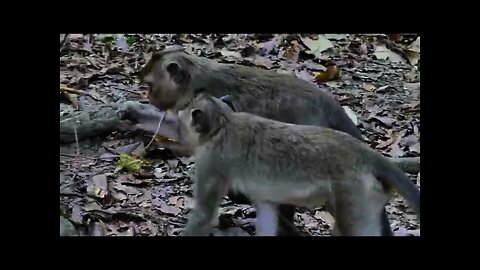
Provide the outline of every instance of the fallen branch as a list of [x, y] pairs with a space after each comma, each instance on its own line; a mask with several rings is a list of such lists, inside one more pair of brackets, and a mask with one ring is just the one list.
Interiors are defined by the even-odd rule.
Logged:
[[[122, 115], [117, 112], [128, 110], [133, 118], [138, 117], [151, 118], [160, 120], [164, 115], [163, 112], [152, 109], [151, 106], [137, 102], [128, 101], [123, 103], [116, 103], [102, 104], [97, 106], [85, 108], [83, 111], [76, 111], [66, 116], [60, 122], [60, 143], [70, 143], [75, 142], [75, 128], [79, 141], [91, 137], [102, 135], [113, 131], [122, 130], [133, 130], [137, 128], [130, 122], [122, 119]], [[406, 158], [388, 158], [404, 171], [410, 173], [418, 173], [420, 170], [420, 157], [408, 157]], [[188, 152], [175, 143], [171, 143], [172, 148], [177, 149], [184, 154], [188, 154]], [[169, 144], [164, 145], [168, 147]]]

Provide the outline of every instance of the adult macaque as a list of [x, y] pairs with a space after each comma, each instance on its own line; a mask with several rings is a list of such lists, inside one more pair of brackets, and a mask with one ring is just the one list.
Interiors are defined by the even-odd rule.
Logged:
[[216, 218], [221, 199], [230, 190], [242, 193], [252, 201], [257, 210], [256, 235], [273, 236], [278, 235], [278, 205], [293, 205], [301, 207], [317, 207], [324, 204], [335, 219], [335, 224], [332, 235], [345, 236], [379, 236], [384, 235], [383, 213], [385, 204], [389, 201], [392, 191], [396, 191], [403, 195], [420, 216], [420, 191], [403, 172], [386, 158], [365, 144], [346, 133], [323, 127], [291, 124], [277, 121], [246, 113], [235, 112], [225, 103], [213, 97], [202, 96], [194, 100], [187, 108], [179, 112], [180, 125], [177, 130], [179, 140], [195, 149], [196, 165], [194, 180], [194, 197], [196, 201], [182, 235], [208, 235]]

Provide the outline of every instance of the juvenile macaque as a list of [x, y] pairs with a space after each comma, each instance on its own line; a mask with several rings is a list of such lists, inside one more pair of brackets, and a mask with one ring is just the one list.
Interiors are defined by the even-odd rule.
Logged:
[[[180, 47], [174, 47], [155, 53], [139, 73], [139, 78], [150, 85], [149, 96], [150, 103], [162, 110], [176, 110], [185, 106], [199, 93], [206, 91], [211, 95], [217, 98], [228, 95], [230, 104], [237, 111], [250, 113], [278, 121], [295, 124], [321, 126], [345, 132], [358, 139], [363, 140], [360, 132], [337, 101], [327, 92], [311, 83], [291, 75], [278, 73], [274, 71], [232, 64], [222, 64], [212, 60], [187, 54]], [[280, 207], [280, 235], [295, 235], [293, 220], [295, 208], [286, 205]], [[228, 193], [229, 197], [236, 203], [245, 203], [249, 201], [241, 194]], [[384, 235], [392, 235], [385, 210], [382, 214], [385, 226]], [[163, 124], [158, 134], [167, 136], [168, 130], [163, 129]]]
[[257, 208], [256, 234], [263, 236], [278, 236], [278, 206], [284, 204], [306, 207], [317, 207], [326, 203], [327, 209], [336, 220], [332, 235], [345, 236], [384, 236], [382, 213], [393, 191], [399, 192], [417, 212], [420, 218], [420, 191], [403, 172], [386, 158], [363, 143], [346, 133], [323, 127], [289, 124], [242, 112], [235, 112], [225, 103], [213, 97], [198, 97], [186, 108], [178, 113], [181, 124], [178, 127], [178, 138], [195, 149], [196, 165], [194, 180], [194, 197], [196, 201], [182, 235], [208, 235], [216, 218], [221, 199], [230, 190], [239, 192], [247, 196]]

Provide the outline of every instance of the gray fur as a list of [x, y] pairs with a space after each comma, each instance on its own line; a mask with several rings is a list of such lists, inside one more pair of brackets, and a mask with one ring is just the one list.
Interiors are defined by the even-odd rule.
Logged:
[[[209, 219], [215, 216], [221, 198], [230, 189], [246, 194], [255, 205], [273, 204], [277, 205], [286, 204], [307, 207], [317, 207], [327, 202], [336, 221], [335, 230], [341, 235], [382, 235], [382, 212], [390, 197], [391, 191], [396, 190], [408, 200], [420, 215], [420, 193], [407, 176], [386, 158], [366, 145], [346, 133], [327, 128], [313, 126], [289, 124], [246, 113], [234, 113], [227, 105], [215, 98], [199, 98], [180, 114], [181, 124], [179, 129], [180, 137], [195, 148], [196, 163], [195, 196], [197, 208], [193, 210], [186, 228], [186, 235], [203, 234], [208, 231]], [[208, 122], [208, 127], [198, 134], [196, 127], [192, 127], [192, 119], [189, 113], [194, 110], [203, 112]], [[265, 234], [277, 233], [261, 230]]]

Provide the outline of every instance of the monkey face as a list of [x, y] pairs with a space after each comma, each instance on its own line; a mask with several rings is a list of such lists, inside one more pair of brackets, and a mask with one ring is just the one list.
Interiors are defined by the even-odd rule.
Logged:
[[181, 110], [178, 114], [181, 124], [181, 129], [182, 137], [188, 141], [188, 143], [194, 146], [198, 146], [210, 140], [220, 130], [227, 119], [229, 113], [233, 111], [227, 104], [216, 98], [201, 95], [192, 100], [192, 101], [185, 109]]
[[139, 77], [142, 82], [149, 84], [150, 88], [148, 94], [149, 102], [159, 109], [164, 111], [170, 109], [174, 110], [185, 105], [191, 97], [188, 92], [188, 85], [190, 78], [189, 73], [184, 64], [174, 58], [175, 54], [162, 55], [165, 53], [163, 52], [154, 54], [147, 64], [145, 66], [139, 73]]

